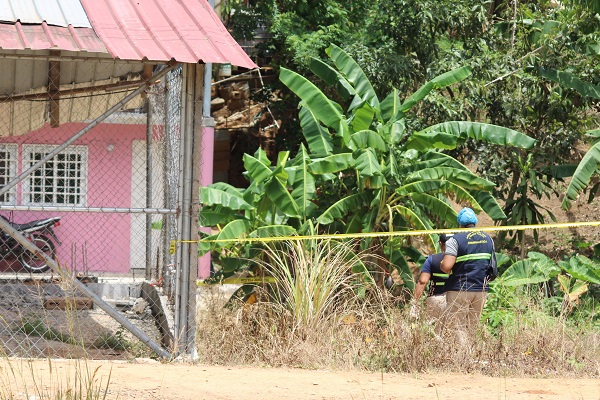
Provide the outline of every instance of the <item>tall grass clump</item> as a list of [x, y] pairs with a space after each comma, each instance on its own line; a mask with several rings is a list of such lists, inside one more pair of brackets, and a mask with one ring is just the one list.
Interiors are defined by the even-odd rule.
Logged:
[[352, 268], [359, 265], [363, 268], [373, 262], [373, 256], [354, 252], [354, 244], [329, 241], [291, 241], [267, 247], [257, 264], [263, 272], [274, 277], [278, 283], [254, 289], [259, 300], [254, 304], [239, 302], [230, 307], [222, 307], [226, 300], [217, 293], [205, 302], [206, 307], [199, 312], [198, 319], [199, 356], [206, 362], [233, 364], [253, 363], [275, 365], [287, 365], [314, 368], [330, 365], [352, 364], [352, 357], [345, 349], [355, 324], [363, 320], [362, 314], [368, 314], [368, 286], [360, 276], [352, 272]]
[[311, 241], [291, 241], [266, 247], [264, 261], [258, 262], [277, 282], [271, 294], [275, 302], [283, 306], [290, 315], [296, 328], [314, 329], [327, 323], [352, 309], [357, 300], [357, 294], [362, 284], [356, 275], [352, 275], [352, 267], [361, 262], [360, 257], [354, 254], [349, 244], [341, 242], [309, 240]]

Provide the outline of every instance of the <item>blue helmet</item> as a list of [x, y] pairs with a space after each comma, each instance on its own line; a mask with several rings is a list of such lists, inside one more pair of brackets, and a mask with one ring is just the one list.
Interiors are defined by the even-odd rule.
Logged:
[[464, 208], [459, 211], [457, 218], [457, 221], [460, 226], [466, 226], [472, 224], [477, 224], [478, 220], [474, 211], [470, 208]]

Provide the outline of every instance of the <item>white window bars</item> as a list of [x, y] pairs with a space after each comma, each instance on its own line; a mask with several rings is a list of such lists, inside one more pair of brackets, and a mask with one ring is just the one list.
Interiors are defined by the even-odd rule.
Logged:
[[[22, 205], [36, 205], [59, 206], [63, 205], [76, 206], [86, 206], [88, 158], [88, 146], [70, 146], [48, 161], [22, 182]], [[39, 161], [57, 146], [39, 145], [23, 145], [22, 151], [24, 171]]]
[[[17, 175], [17, 163], [18, 145], [14, 144], [0, 144], [0, 187], [5, 185]], [[17, 192], [15, 186], [7, 192], [0, 195], [0, 204], [7, 205], [16, 205], [16, 194]]]

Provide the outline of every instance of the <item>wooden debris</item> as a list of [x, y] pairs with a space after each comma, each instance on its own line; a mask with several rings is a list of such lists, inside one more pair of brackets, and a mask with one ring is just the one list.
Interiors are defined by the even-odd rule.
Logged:
[[93, 302], [91, 299], [84, 297], [49, 297], [44, 299], [43, 305], [45, 309], [52, 310], [80, 310], [93, 309]]

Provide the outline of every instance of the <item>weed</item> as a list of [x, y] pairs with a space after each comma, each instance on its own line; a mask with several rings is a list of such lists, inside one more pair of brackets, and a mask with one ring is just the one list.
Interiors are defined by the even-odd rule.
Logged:
[[47, 326], [43, 321], [39, 319], [29, 321], [25, 321], [18, 329], [18, 331], [27, 335], [33, 336], [37, 336], [42, 337], [48, 340], [53, 340], [62, 342], [70, 344], [77, 344], [75, 340], [69, 336], [59, 331], [52, 327]]
[[124, 329], [121, 325], [115, 334], [109, 333], [104, 333], [95, 339], [93, 345], [95, 348], [102, 349], [111, 349], [119, 351], [124, 351], [130, 349], [132, 346], [131, 342], [125, 337]]

